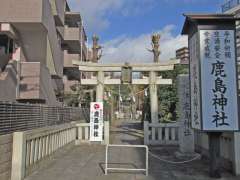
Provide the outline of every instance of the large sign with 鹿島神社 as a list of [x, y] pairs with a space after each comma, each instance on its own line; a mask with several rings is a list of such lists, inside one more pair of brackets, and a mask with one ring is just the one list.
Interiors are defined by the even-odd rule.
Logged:
[[103, 127], [104, 123], [103, 118], [103, 103], [101, 102], [92, 102], [90, 105], [90, 141], [103, 141]]
[[[196, 127], [202, 127], [196, 129], [201, 129], [207, 131], [235, 131], [239, 130], [238, 110], [237, 89], [236, 60], [235, 37], [235, 30], [199, 30], [199, 44], [200, 52], [199, 56], [200, 60], [196, 63], [195, 72], [200, 86], [196, 87], [195, 86], [193, 81], [192, 92], [196, 92], [198, 99], [201, 95], [200, 104], [199, 99], [195, 102], [193, 96], [192, 103], [193, 107], [192, 112], [193, 114], [194, 112], [194, 105], [198, 104], [198, 112], [201, 111], [201, 114], [198, 115], [198, 121], [201, 117], [202, 121], [197, 125], [195, 124]], [[193, 122], [194, 124], [194, 115], [192, 114]], [[194, 74], [191, 75], [194, 77]]]

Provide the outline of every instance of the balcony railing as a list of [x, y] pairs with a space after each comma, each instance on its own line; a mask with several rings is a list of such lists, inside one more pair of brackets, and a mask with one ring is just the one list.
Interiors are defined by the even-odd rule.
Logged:
[[229, 0], [229, 1], [222, 5], [222, 11], [223, 13], [235, 7], [240, 4], [240, 0]]

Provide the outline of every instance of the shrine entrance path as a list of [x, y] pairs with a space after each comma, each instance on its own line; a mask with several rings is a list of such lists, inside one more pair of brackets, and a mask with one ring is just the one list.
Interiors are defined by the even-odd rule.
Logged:
[[[40, 168], [30, 176], [25, 179], [28, 180], [211, 180], [208, 177], [208, 162], [203, 160], [195, 161], [187, 164], [173, 165], [162, 162], [150, 156], [149, 157], [149, 162], [150, 168], [148, 178], [143, 173], [109, 172], [109, 175], [105, 176], [103, 171], [105, 158], [105, 147], [100, 145], [82, 145], [80, 146], [76, 146], [63, 149], [52, 158], [51, 162], [47, 163], [45, 166]], [[143, 133], [140, 122], [122, 120], [114, 124], [111, 128], [111, 144], [142, 144], [143, 140]], [[140, 149], [131, 149], [113, 148], [110, 152], [109, 158], [111, 163], [110, 167], [119, 167], [140, 168], [144, 167], [145, 157], [144, 151]], [[150, 150], [162, 158], [174, 161], [177, 161], [174, 157], [174, 153], [177, 149], [177, 147], [163, 147], [151, 147]], [[224, 172], [222, 180], [235, 180], [240, 179], [226, 172]]]

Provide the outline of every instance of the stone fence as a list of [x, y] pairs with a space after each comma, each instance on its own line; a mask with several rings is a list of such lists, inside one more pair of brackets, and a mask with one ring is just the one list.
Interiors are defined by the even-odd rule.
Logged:
[[[83, 143], [90, 143], [89, 139], [90, 135], [89, 129], [90, 125], [86, 123], [79, 123], [73, 122], [70, 123], [42, 128], [20, 132], [14, 132], [12, 136], [12, 134], [0, 136], [0, 179], [3, 180], [21, 180], [25, 177], [30, 174], [37, 169], [48, 160], [55, 153], [59, 151], [62, 147], [70, 146], [79, 145]], [[104, 140], [102, 144], [109, 144], [109, 122], [105, 121], [104, 124]], [[4, 154], [4, 156], [1, 155]]]
[[[207, 133], [206, 133], [191, 129], [192, 134], [186, 134], [185, 132], [186, 128], [184, 123], [178, 122], [180, 123], [165, 123], [167, 124], [160, 123], [156, 124], [152, 124], [145, 120], [144, 125], [144, 145], [179, 145], [179, 150], [182, 154], [186, 154], [188, 155], [194, 153], [194, 151], [200, 153], [202, 156], [209, 157], [209, 146], [208, 137]], [[234, 133], [223, 133], [220, 140], [220, 151], [222, 166], [227, 169], [232, 171], [235, 175], [240, 175], [240, 132]]]
[[[90, 143], [90, 123], [78, 123], [80, 124], [76, 124], [77, 130], [76, 145], [84, 143]], [[105, 121], [104, 124], [103, 139], [104, 139], [103, 143], [105, 144], [109, 144], [109, 129], [110, 129], [109, 125], [109, 121]]]
[[147, 145], [178, 145], [179, 141], [179, 132], [178, 134], [179, 128], [179, 124], [177, 123], [157, 123], [159, 124], [153, 123], [149, 123], [148, 121], [144, 121], [144, 144]]
[[[223, 164], [224, 167], [232, 171], [237, 175], [240, 175], [240, 133], [238, 132], [234, 133], [223, 133], [220, 140], [220, 154]], [[200, 153], [205, 157], [209, 157], [209, 142], [207, 133], [202, 132], [198, 131], [194, 131], [195, 150]]]

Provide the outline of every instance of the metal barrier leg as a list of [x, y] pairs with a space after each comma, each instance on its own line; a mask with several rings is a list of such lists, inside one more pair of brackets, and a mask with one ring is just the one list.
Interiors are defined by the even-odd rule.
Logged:
[[105, 175], [107, 175], [108, 161], [108, 145], [106, 145], [105, 158]]
[[149, 150], [147, 145], [146, 147], [146, 176], [148, 176], [149, 172], [148, 173], [149, 163], [149, 155], [148, 154]]
[[[105, 174], [106, 176], [108, 174], [108, 170], [123, 171], [144, 171], [147, 177], [149, 173], [148, 171], [149, 165], [149, 164], [148, 147], [145, 145], [106, 145], [105, 158]], [[108, 165], [108, 155], [109, 147], [120, 147], [137, 148], [145, 148], [146, 150], [146, 160], [145, 169], [137, 169], [121, 168], [109, 168]]]

